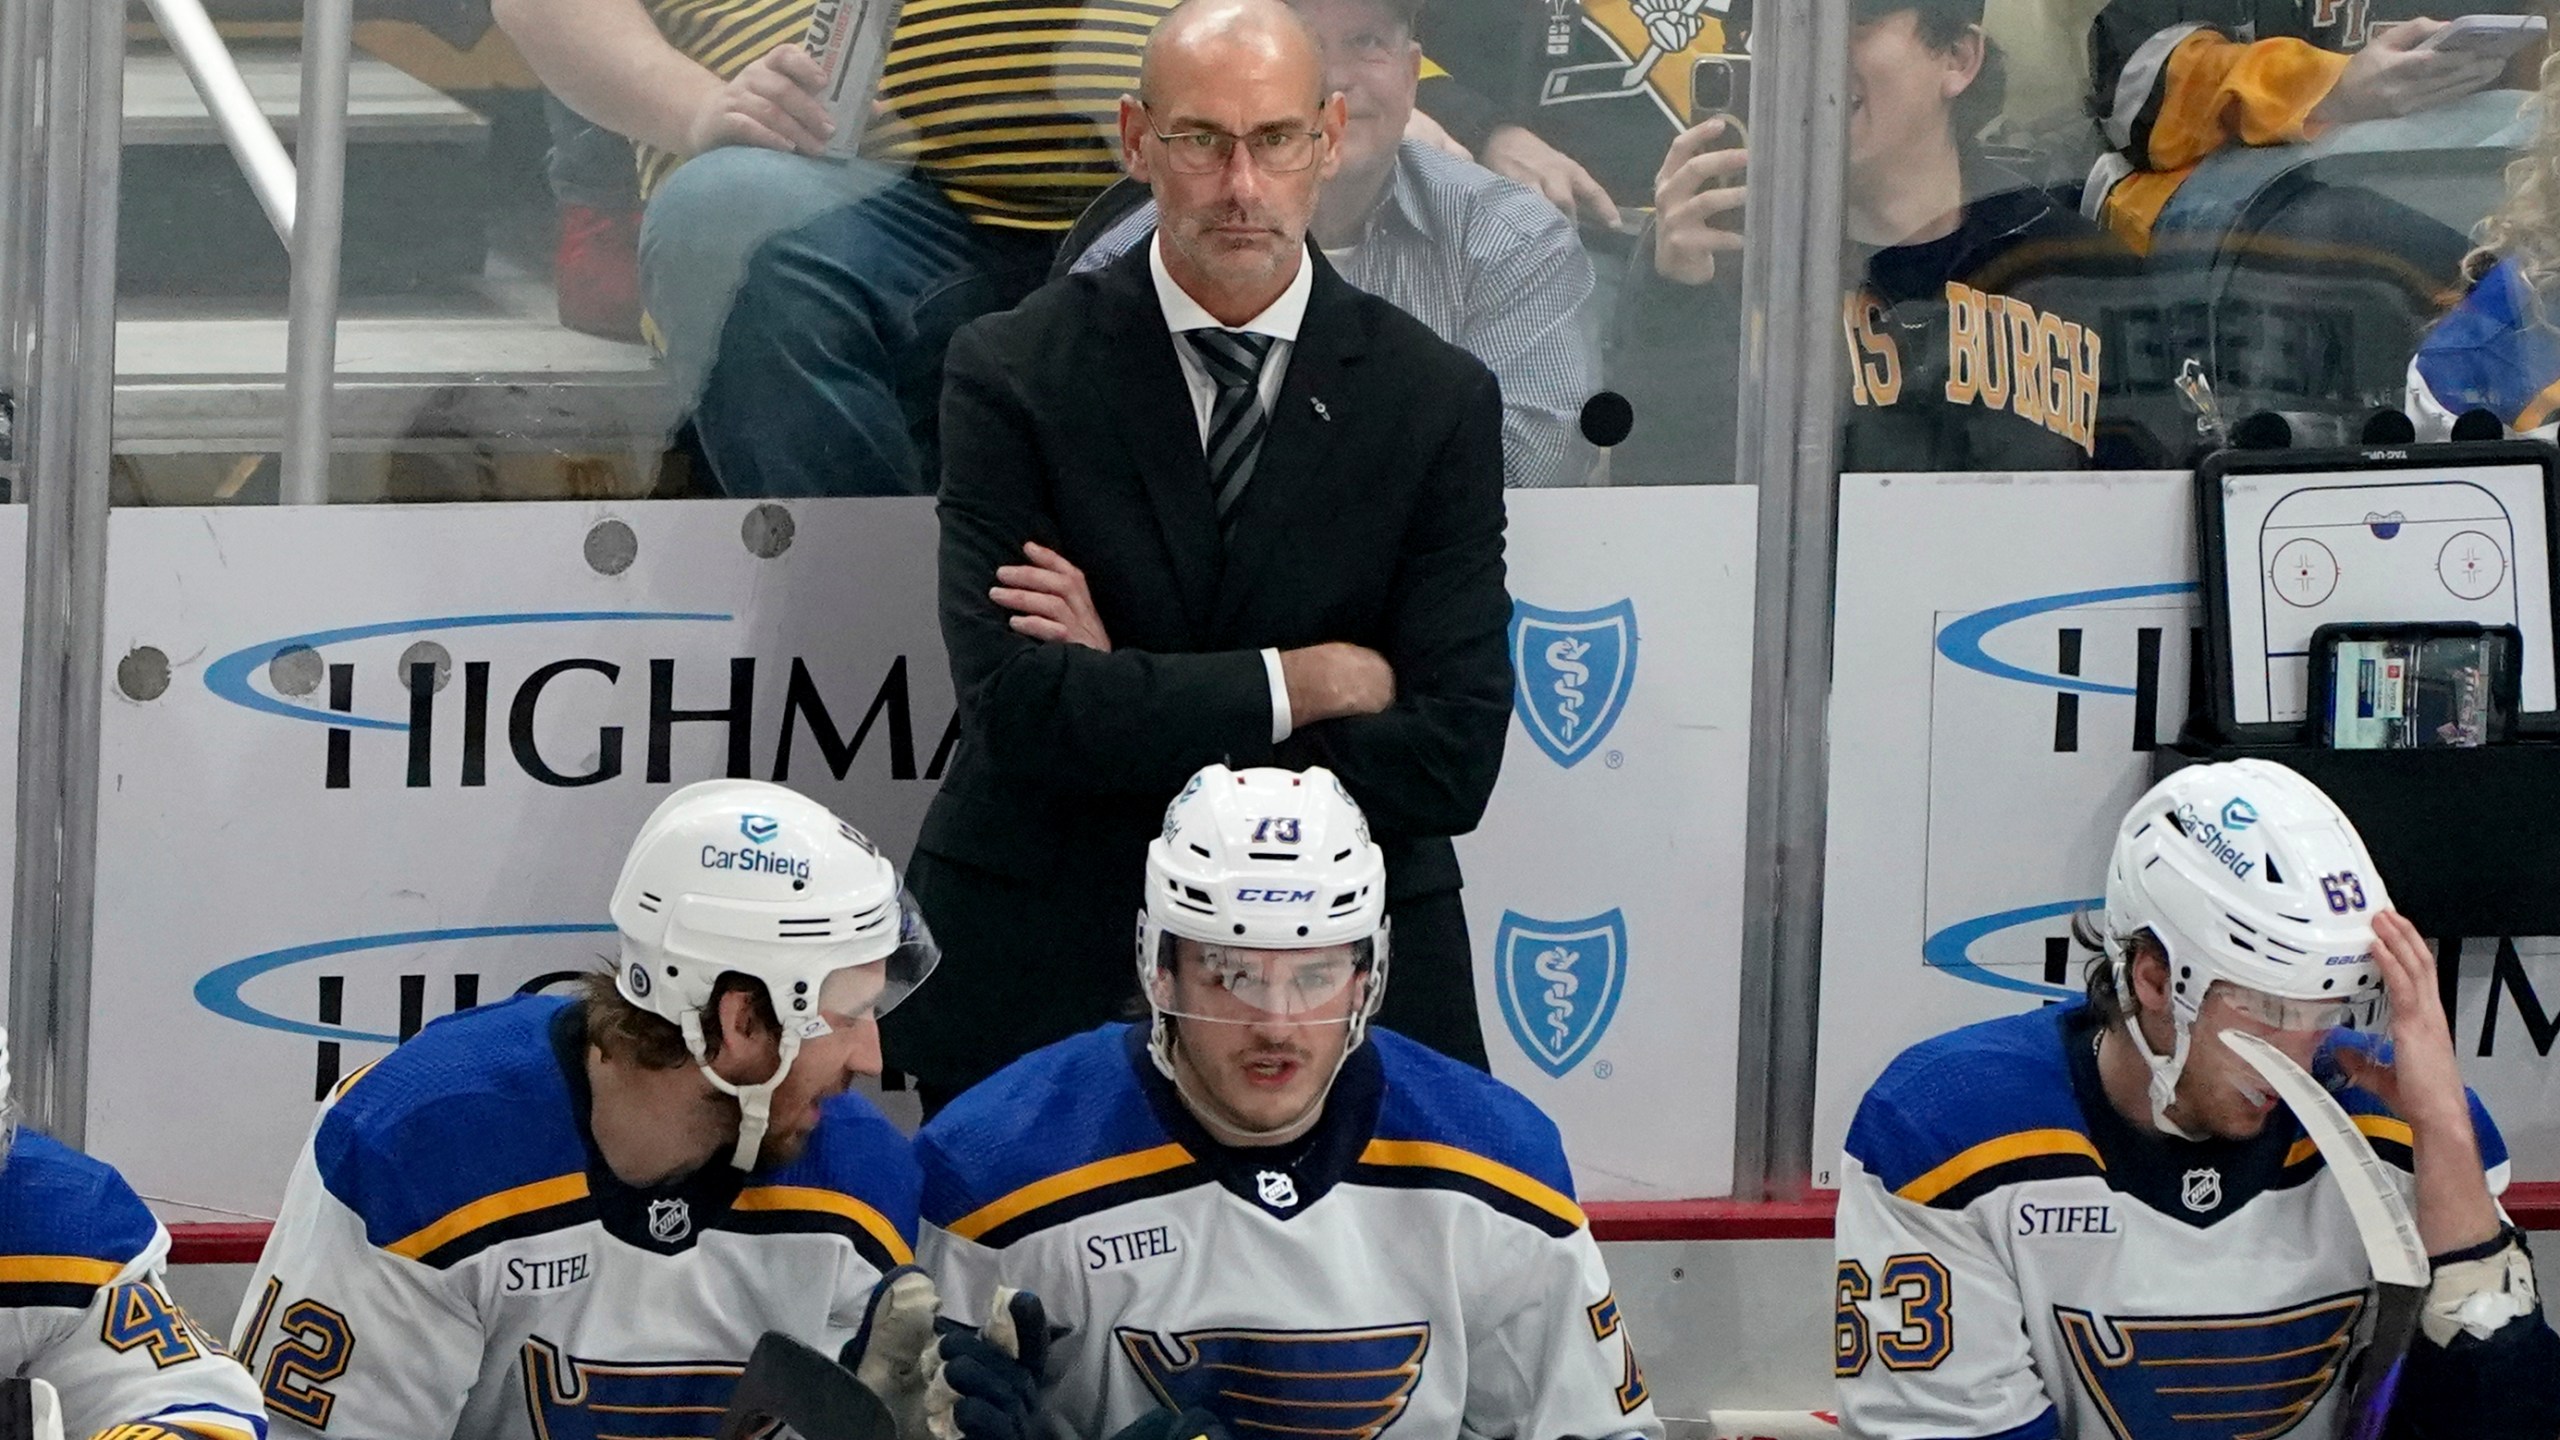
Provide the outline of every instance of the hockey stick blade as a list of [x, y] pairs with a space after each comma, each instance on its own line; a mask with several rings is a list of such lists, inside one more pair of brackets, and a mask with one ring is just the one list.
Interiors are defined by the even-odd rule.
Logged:
[[836, 1360], [780, 1332], [767, 1332], [754, 1348], [717, 1431], [717, 1440], [746, 1440], [778, 1422], [805, 1440], [897, 1440], [896, 1421], [883, 1401]]
[[2393, 1174], [2331, 1094], [2280, 1050], [2257, 1036], [2225, 1028], [2220, 1037], [2276, 1090], [2318, 1149], [2353, 1218], [2377, 1284], [2375, 1324], [2347, 1410], [2347, 1440], [2374, 1440], [2387, 1416], [2400, 1362], [2413, 1338], [2432, 1268], [2413, 1216]]
[[2430, 1264], [2411, 1211], [2389, 1166], [2380, 1159], [2329, 1091], [2274, 1046], [2256, 1036], [2228, 1029], [2219, 1032], [2226, 1043], [2268, 1081], [2300, 1122], [2323, 1157], [2352, 1213], [2377, 1281], [2421, 1288], [2430, 1281]]

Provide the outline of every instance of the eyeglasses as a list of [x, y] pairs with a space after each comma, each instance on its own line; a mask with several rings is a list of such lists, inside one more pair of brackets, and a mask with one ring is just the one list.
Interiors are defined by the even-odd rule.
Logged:
[[1170, 133], [1150, 131], [1161, 144], [1168, 166], [1179, 173], [1199, 175], [1223, 172], [1241, 142], [1255, 167], [1267, 175], [1302, 171], [1314, 163], [1321, 132], [1267, 128], [1242, 137], [1213, 129]]

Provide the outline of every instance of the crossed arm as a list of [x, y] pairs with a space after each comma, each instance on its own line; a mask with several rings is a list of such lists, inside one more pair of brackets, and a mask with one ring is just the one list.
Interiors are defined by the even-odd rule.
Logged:
[[1275, 746], [1270, 682], [1259, 650], [1152, 654], [1115, 645], [1081, 569], [1062, 551], [1042, 498], [1050, 485], [1027, 397], [974, 328], [955, 338], [946, 367], [941, 603], [946, 643], [977, 741], [999, 767], [1075, 793], [1169, 795], [1204, 763], [1327, 765], [1341, 776], [1381, 828], [1417, 836], [1464, 833], [1479, 819], [1497, 770], [1510, 686], [1502, 648], [1509, 603], [1502, 589], [1501, 410], [1496, 384], [1485, 374], [1452, 433], [1428, 462], [1393, 599], [1374, 648], [1339, 641], [1281, 652], [1279, 661], [1294, 732]]

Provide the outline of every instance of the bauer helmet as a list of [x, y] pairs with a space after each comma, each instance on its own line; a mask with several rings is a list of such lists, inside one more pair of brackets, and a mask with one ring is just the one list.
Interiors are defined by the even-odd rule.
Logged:
[[[2249, 759], [2183, 768], [2152, 787], [2123, 819], [2111, 856], [2105, 896], [2104, 939], [2118, 994], [2127, 1001], [2127, 1029], [2150, 1068], [2154, 1118], [2166, 1132], [2184, 1135], [2165, 1115], [2188, 1054], [2192, 1028], [2211, 986], [2224, 981], [2244, 1011], [2280, 1030], [2379, 1029], [2385, 1015], [2372, 918], [2391, 904], [2373, 860], [2348, 818], [2319, 788], [2293, 770], [2268, 761]], [[2152, 1051], [2131, 1014], [2132, 937], [2146, 932], [2157, 941], [2166, 960], [2176, 1042], [2167, 1058]]]

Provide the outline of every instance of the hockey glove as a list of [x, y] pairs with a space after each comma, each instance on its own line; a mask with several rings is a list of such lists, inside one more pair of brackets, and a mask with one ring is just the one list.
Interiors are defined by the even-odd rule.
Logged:
[[1045, 1440], [1047, 1432], [1041, 1416], [1041, 1390], [1053, 1337], [1042, 1303], [1033, 1292], [998, 1286], [987, 1324], [976, 1329], [943, 1320], [931, 1396], [926, 1407], [934, 1440]]
[[926, 1440], [932, 1434], [925, 1415], [938, 1361], [935, 1351], [935, 1325], [941, 1299], [928, 1273], [908, 1264], [890, 1271], [875, 1287], [860, 1328], [840, 1354], [838, 1361], [885, 1404], [896, 1420], [900, 1440]]
[[1118, 1431], [1112, 1440], [1231, 1440], [1230, 1434], [1216, 1416], [1204, 1408], [1195, 1407], [1179, 1412], [1162, 1408], [1147, 1414]]

